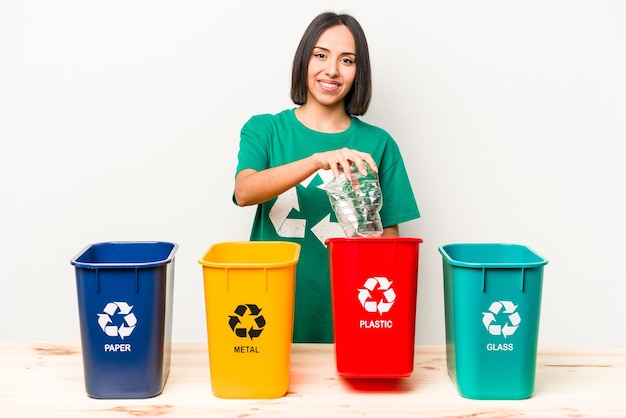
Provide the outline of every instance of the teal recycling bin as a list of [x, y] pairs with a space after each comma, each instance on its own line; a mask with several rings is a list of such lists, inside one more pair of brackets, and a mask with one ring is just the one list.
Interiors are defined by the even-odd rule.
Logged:
[[438, 247], [443, 260], [446, 350], [448, 372], [460, 395], [472, 399], [523, 399], [531, 397], [534, 391], [537, 349], [543, 276], [543, 269], [548, 261], [529, 248], [519, 244], [489, 243], [456, 243]]

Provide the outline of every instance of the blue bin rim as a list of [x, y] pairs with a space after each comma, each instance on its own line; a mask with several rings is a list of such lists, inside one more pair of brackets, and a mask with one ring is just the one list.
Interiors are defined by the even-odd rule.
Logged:
[[[80, 250], [70, 261], [73, 266], [81, 268], [89, 268], [93, 269], [102, 268], [127, 268], [131, 267], [136, 268], [147, 268], [159, 266], [170, 263], [173, 259], [178, 248], [178, 244], [172, 242], [160, 241], [105, 241], [103, 242], [98, 242], [87, 245]], [[87, 251], [93, 247], [105, 245], [137, 245], [135, 244], [150, 245], [168, 245], [172, 247], [167, 257], [158, 260], [146, 262], [82, 262], [77, 260]]]
[[[448, 263], [453, 266], [472, 268], [532, 268], [541, 267], [547, 264], [548, 260], [543, 257], [527, 246], [521, 244], [496, 242], [466, 242], [462, 243], [451, 243], [439, 246], [438, 250], [445, 260]], [[523, 249], [537, 258], [537, 261], [523, 262], [476, 262], [460, 261], [455, 259], [448, 253], [447, 249], [456, 246], [494, 246], [516, 248]]]

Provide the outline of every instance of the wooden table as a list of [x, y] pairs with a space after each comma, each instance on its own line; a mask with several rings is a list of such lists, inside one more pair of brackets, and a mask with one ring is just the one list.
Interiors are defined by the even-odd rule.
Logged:
[[150, 399], [102, 400], [89, 398], [85, 392], [80, 344], [55, 344], [32, 342], [0, 342], [0, 417], [14, 418], [23, 417], [142, 417], [146, 416], [177, 417], [294, 417], [311, 416], [328, 418], [341, 417], [469, 417], [483, 418], [504, 417], [626, 417], [626, 349], [587, 350], [539, 348], [535, 392], [528, 400], [502, 401], [470, 400], [459, 396], [446, 371], [444, 346], [416, 346], [415, 367], [412, 377], [396, 380], [348, 380], [338, 376], [335, 368], [333, 346], [326, 344], [294, 344], [292, 352], [290, 387], [286, 397], [271, 400], [221, 399], [212, 395], [206, 345], [199, 343], [177, 343], [173, 344], [171, 372], [162, 394]]

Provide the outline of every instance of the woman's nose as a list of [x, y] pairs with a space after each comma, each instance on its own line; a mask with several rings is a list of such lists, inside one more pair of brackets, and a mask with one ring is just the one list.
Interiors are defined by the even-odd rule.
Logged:
[[326, 68], [326, 72], [328, 76], [332, 77], [336, 77], [339, 73], [338, 68], [338, 64], [337, 62], [333, 60], [329, 60]]

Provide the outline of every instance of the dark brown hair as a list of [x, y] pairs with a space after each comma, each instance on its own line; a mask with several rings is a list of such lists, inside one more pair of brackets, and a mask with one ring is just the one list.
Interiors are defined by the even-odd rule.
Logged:
[[323, 32], [329, 28], [339, 25], [343, 25], [347, 27], [354, 37], [356, 49], [356, 76], [352, 86], [345, 98], [345, 108], [346, 114], [360, 116], [365, 114], [369, 106], [372, 94], [371, 81], [371, 71], [368, 44], [363, 29], [357, 20], [350, 15], [325, 12], [313, 19], [305, 31], [300, 41], [293, 60], [291, 91], [291, 100], [298, 105], [305, 104], [307, 97], [307, 82], [308, 66], [315, 44]]

